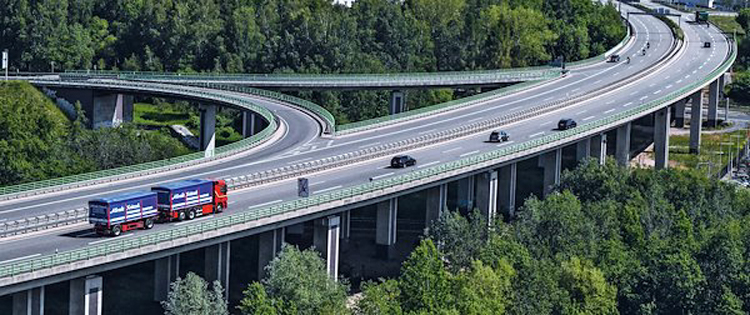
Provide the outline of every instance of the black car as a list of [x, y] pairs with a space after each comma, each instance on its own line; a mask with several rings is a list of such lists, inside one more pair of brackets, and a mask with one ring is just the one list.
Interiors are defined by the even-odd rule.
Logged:
[[507, 141], [509, 140], [509, 136], [505, 131], [495, 130], [494, 132], [493, 130], [489, 137], [489, 142], [502, 142]]
[[391, 167], [396, 168], [402, 168], [415, 165], [417, 160], [410, 156], [406, 155], [399, 155], [394, 157], [393, 157], [391, 161]]
[[578, 125], [577, 124], [573, 119], [565, 118], [567, 119], [561, 119], [558, 123], [558, 129], [561, 130], [565, 130], [569, 129], [574, 128]]
[[707, 42], [709, 41], [705, 42], [704, 43], [704, 48], [710, 48], [711, 46], [711, 42]]
[[611, 55], [609, 59], [609, 62], [619, 62], [620, 60], [620, 56], [616, 54], [612, 55]]

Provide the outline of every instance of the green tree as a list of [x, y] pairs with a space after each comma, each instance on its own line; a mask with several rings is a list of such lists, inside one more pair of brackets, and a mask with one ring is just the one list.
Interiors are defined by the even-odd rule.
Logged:
[[606, 282], [604, 275], [600, 270], [593, 266], [591, 262], [586, 261], [582, 261], [576, 257], [572, 257], [569, 261], [562, 262], [561, 266], [560, 283], [560, 287], [568, 292], [570, 299], [569, 303], [565, 303], [563, 309], [563, 313], [570, 314], [617, 314], [616, 288]]
[[437, 221], [433, 222], [428, 231], [428, 235], [435, 243], [445, 258], [449, 269], [453, 272], [457, 272], [462, 269], [470, 267], [473, 260], [477, 257], [480, 250], [484, 245], [487, 239], [488, 226], [487, 222], [479, 211], [473, 211], [468, 219], [464, 217], [457, 211], [447, 211], [443, 213]]
[[261, 312], [269, 314], [344, 314], [348, 312], [345, 305], [347, 286], [343, 281], [337, 281], [328, 276], [324, 262], [317, 252], [310, 250], [300, 251], [296, 246], [284, 245], [277, 257], [273, 259], [267, 268], [268, 277], [261, 282], [264, 284], [251, 284], [240, 304], [240, 309], [246, 314]]
[[499, 262], [494, 268], [484, 265], [481, 261], [475, 261], [469, 270], [461, 273], [456, 280], [455, 286], [456, 290], [455, 296], [456, 306], [460, 314], [504, 314], [513, 298], [511, 282], [515, 275], [515, 271], [508, 262], [503, 261]]
[[400, 296], [399, 284], [397, 280], [391, 279], [387, 280], [383, 280], [379, 283], [367, 282], [362, 285], [362, 297], [357, 303], [355, 309], [355, 314], [362, 315], [377, 315], [382, 314], [399, 315], [403, 313], [399, 300]]
[[420, 311], [428, 313], [436, 313], [441, 310], [445, 309], [449, 309], [452, 304], [451, 285], [452, 280], [442, 261], [441, 256], [432, 240], [427, 239], [421, 241], [419, 246], [415, 249], [403, 264], [401, 274], [399, 278], [399, 288], [401, 292], [401, 304], [404, 310], [410, 312], [415, 312]]
[[191, 272], [189, 272], [184, 279], [179, 278], [171, 284], [171, 288], [166, 301], [161, 302], [165, 311], [165, 315], [228, 315], [227, 305], [223, 295], [223, 289], [218, 281], [213, 282], [211, 290], [208, 288], [208, 284], [205, 280]]

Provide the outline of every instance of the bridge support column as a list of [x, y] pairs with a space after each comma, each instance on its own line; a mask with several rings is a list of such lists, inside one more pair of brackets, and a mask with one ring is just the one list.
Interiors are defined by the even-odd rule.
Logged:
[[228, 299], [229, 285], [230, 259], [230, 242], [226, 241], [219, 244], [213, 245], [205, 248], [205, 280], [211, 284], [215, 281], [219, 281], [223, 288], [225, 293], [225, 299]]
[[69, 306], [69, 315], [102, 315], [102, 309], [103, 281], [101, 276], [87, 276], [89, 277], [75, 279], [70, 281]]
[[591, 145], [590, 150], [591, 156], [599, 162], [599, 165], [603, 165], [606, 163], [607, 151], [607, 137], [606, 133], [602, 133], [599, 135], [595, 136], [590, 139]]
[[718, 79], [714, 81], [709, 85], [709, 95], [708, 108], [707, 127], [716, 127], [718, 124], [718, 114], [719, 92], [719, 87], [720, 83]]
[[427, 191], [426, 205], [426, 209], [425, 226], [429, 227], [431, 222], [436, 221], [445, 210], [447, 203], [447, 184], [442, 184], [432, 188]]
[[660, 110], [654, 113], [655, 117], [654, 130], [654, 143], [655, 165], [655, 169], [663, 169], [668, 167], [669, 157], [668, 158], [669, 150], [670, 120], [670, 110], [668, 107]]
[[630, 159], [630, 154], [631, 134], [632, 124], [629, 122], [617, 128], [617, 133], [616, 160], [618, 165], [626, 167], [629, 165]]
[[265, 278], [266, 274], [266, 268], [271, 261], [275, 258], [276, 254], [280, 251], [285, 240], [285, 228], [282, 227], [259, 234], [258, 239], [258, 268], [257, 272], [259, 280]]
[[154, 292], [154, 301], [160, 302], [167, 299], [170, 288], [170, 284], [176, 280], [179, 276], [180, 253], [156, 260], [155, 259]]
[[132, 121], [133, 111], [133, 96], [121, 94], [107, 94], [109, 95], [94, 96], [93, 101], [93, 114], [91, 120], [92, 127], [95, 129], [105, 127], [116, 127], [123, 123], [123, 122]]
[[687, 101], [688, 100], [680, 100], [673, 105], [675, 109], [675, 127], [678, 128], [684, 128], [685, 124], [685, 109]]
[[517, 178], [517, 163], [513, 163], [509, 165], [501, 167], [498, 172], [499, 180], [499, 188], [500, 186], [499, 195], [500, 209], [508, 218], [512, 218], [515, 214], [515, 205]]
[[256, 132], [256, 124], [257, 116], [254, 112], [250, 111], [243, 111], [242, 116], [243, 119], [242, 124], [242, 133], [244, 138], [252, 137]]
[[589, 139], [585, 139], [576, 143], [576, 161], [580, 162], [591, 155], [591, 140]]
[[475, 191], [475, 177], [476, 176], [472, 175], [468, 177], [458, 180], [458, 184], [457, 201], [459, 207], [463, 207], [469, 211], [473, 210], [474, 205]]
[[376, 256], [385, 259], [392, 259], [395, 255], [395, 248], [397, 233], [398, 198], [392, 198], [388, 200], [381, 202], [377, 205], [376, 220], [376, 243], [377, 249]]
[[406, 103], [405, 96], [404, 92], [396, 90], [391, 92], [390, 103], [390, 114], [392, 115], [400, 113], [406, 111]]
[[690, 139], [690, 153], [697, 154], [699, 153], [700, 149], [702, 126], [702, 99], [703, 93], [701, 89], [691, 96], [692, 103], [691, 106], [691, 116]]
[[13, 315], [44, 315], [45, 293], [45, 286], [35, 288], [16, 293], [12, 296], [13, 302], [13, 310], [12, 308]]
[[476, 190], [477, 196], [477, 207], [484, 217], [491, 223], [494, 219], [497, 213], [498, 195], [498, 183], [499, 179], [498, 172], [494, 170], [478, 175], [478, 186]]
[[321, 253], [326, 262], [326, 267], [328, 275], [334, 279], [338, 279], [339, 250], [340, 216], [334, 215], [322, 219], [316, 220], [314, 227], [314, 238], [313, 240], [315, 248]]
[[539, 167], [544, 168], [543, 189], [543, 193], [545, 197], [551, 193], [556, 185], [560, 183], [561, 170], [562, 166], [562, 150], [558, 148], [543, 154], [539, 156]]
[[216, 105], [200, 105], [200, 133], [199, 137], [201, 150], [205, 151], [205, 156], [210, 157], [214, 155], [215, 143]]

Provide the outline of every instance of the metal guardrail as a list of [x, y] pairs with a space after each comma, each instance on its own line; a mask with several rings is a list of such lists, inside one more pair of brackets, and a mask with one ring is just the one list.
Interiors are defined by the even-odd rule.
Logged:
[[[524, 111], [491, 120], [480, 122], [438, 134], [428, 135], [421, 137], [388, 144], [313, 161], [241, 176], [225, 178], [230, 189], [236, 189], [281, 180], [328, 169], [344, 163], [353, 163], [423, 146], [442, 141], [446, 141], [480, 131], [489, 129], [519, 119], [523, 119], [544, 112], [558, 109], [574, 102], [580, 102], [593, 96], [591, 91], [585, 91], [565, 99], [537, 106]], [[520, 89], [535, 83], [526, 83], [519, 85], [443, 104], [436, 106], [458, 106], [462, 104], [467, 105], [494, 97], [498, 94], [510, 93], [513, 88]], [[280, 98], [286, 96], [280, 93], [230, 85], [221, 85], [206, 83], [198, 86], [241, 92], [272, 98]], [[315, 111], [329, 113], [321, 107], [311, 102], [287, 96], [283, 100], [289, 102], [297, 102], [299, 106]], [[648, 73], [648, 69], [638, 75], [620, 81], [603, 90], [596, 91], [604, 94], [620, 85], [639, 79]], [[649, 68], [654, 68], [664, 61], [669, 59], [667, 55]], [[431, 109], [426, 114], [434, 113], [435, 109]]]
[[138, 177], [181, 168], [218, 159], [248, 150], [261, 144], [278, 129], [278, 123], [270, 111], [247, 100], [233, 95], [229, 96], [214, 92], [197, 90], [182, 86], [167, 86], [162, 84], [127, 82], [71, 82], [49, 81], [31, 81], [32, 84], [47, 86], [73, 87], [78, 86], [119, 89], [136, 89], [140, 91], [145, 91], [165, 93], [194, 97], [225, 103], [252, 110], [260, 115], [270, 123], [265, 129], [253, 136], [215, 149], [213, 155], [206, 157], [206, 152], [197, 152], [173, 158], [94, 172], [4, 187], [0, 187], [0, 200], [6, 200], [58, 191], [129, 178]]
[[207, 83], [203, 83], [201, 84], [193, 84], [188, 86], [196, 86], [214, 89], [238, 92], [267, 98], [284, 102], [301, 108], [310, 111], [322, 119], [325, 125], [324, 128], [324, 133], [331, 134], [335, 134], [337, 126], [334, 116], [327, 110], [321, 106], [310, 101], [277, 92], [248, 87], [227, 84]]
[[558, 110], [617, 89], [623, 85], [631, 83], [651, 74], [651, 69], [655, 69], [668, 60], [681, 49], [683, 42], [675, 40], [672, 52], [662, 57], [658, 62], [636, 75], [621, 80], [605, 88], [592, 91], [583, 91], [563, 99], [535, 106], [513, 113], [430, 134], [426, 134], [418, 137], [379, 145], [368, 148], [316, 160], [303, 162], [274, 169], [225, 179], [230, 189], [238, 189], [296, 177], [337, 167], [343, 164], [351, 164], [393, 154], [459, 138], [480, 132], [496, 128], [503, 125], [537, 116], [551, 111]]
[[4, 264], [0, 266], [0, 278], [10, 277], [39, 270], [118, 253], [153, 245], [163, 245], [168, 242], [203, 233], [300, 210], [333, 202], [354, 202], [355, 197], [369, 193], [373, 193], [409, 183], [422, 183], [428, 181], [433, 177], [452, 172], [488, 164], [532, 150], [542, 150], [569, 139], [580, 138], [600, 131], [622, 121], [639, 117], [687, 96], [695, 90], [700, 88], [727, 70], [737, 57], [736, 47], [733, 45], [729, 56], [722, 65], [701, 80], [653, 101], [629, 109], [605, 118], [571, 129], [473, 156], [393, 177], [378, 180], [355, 186], [291, 201], [255, 210], [220, 217], [175, 228], [125, 239], [115, 240], [94, 246]]
[[392, 115], [355, 122], [339, 126], [337, 130], [336, 135], [340, 136], [377, 128], [384, 126], [425, 117], [452, 110], [474, 105], [491, 99], [500, 97], [547, 82], [546, 80], [540, 80], [536, 81], [530, 81], [483, 93], [439, 104], [411, 110]]
[[631, 37], [631, 26], [623, 19], [626, 24], [626, 35], [617, 45], [606, 52], [600, 55], [583, 60], [572, 62], [567, 64], [567, 68], [579, 68], [607, 60], [608, 56], [626, 45], [629, 41]]
[[[521, 119], [525, 119], [546, 112], [559, 109], [574, 103], [583, 101], [594, 96], [594, 91], [583, 91], [565, 99], [540, 105], [512, 114], [484, 121], [442, 132], [373, 147], [313, 161], [301, 163], [284, 167], [225, 179], [229, 188], [233, 190], [295, 177], [336, 167], [344, 163], [354, 163], [424, 146], [461, 137], [481, 131], [496, 128], [500, 125], [505, 124]], [[266, 91], [229, 85], [222, 85], [214, 86], [210, 84], [205, 84], [206, 87], [219, 88], [241, 92], [246, 90], [251, 93], [257, 93], [262, 96], [273, 95], [277, 93], [260, 94]], [[619, 82], [596, 92], [603, 93], [614, 89], [623, 84], [637, 80], [649, 73], [648, 68], [639, 75], [624, 79]], [[669, 59], [667, 55], [649, 68], [654, 68], [664, 61]], [[475, 100], [468, 98], [456, 101], [470, 102]], [[485, 99], [497, 96], [493, 95], [481, 98]], [[497, 94], [504, 93], [499, 89]]]
[[44, 230], [61, 226], [84, 222], [88, 221], [88, 208], [79, 208], [72, 210], [64, 211], [56, 213], [43, 215], [0, 223], [0, 238], [11, 237], [9, 236], [19, 235], [31, 232]]

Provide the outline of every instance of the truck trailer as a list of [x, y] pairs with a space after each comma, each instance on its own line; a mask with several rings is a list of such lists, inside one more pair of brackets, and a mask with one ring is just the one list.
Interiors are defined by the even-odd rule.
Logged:
[[227, 208], [227, 188], [224, 180], [216, 180], [216, 181], [197, 179], [193, 179], [161, 185], [156, 187], [152, 187], [152, 192], [157, 193], [158, 210], [160, 215], [160, 219], [164, 221], [174, 221], [191, 220], [198, 216], [206, 215], [221, 212]]
[[157, 193], [150, 191], [142, 191], [115, 195], [92, 200], [88, 202], [89, 214], [89, 222], [94, 224], [94, 228], [97, 234], [104, 235], [119, 236], [122, 232], [140, 228], [147, 229], [151, 229], [159, 215], [157, 200]]

